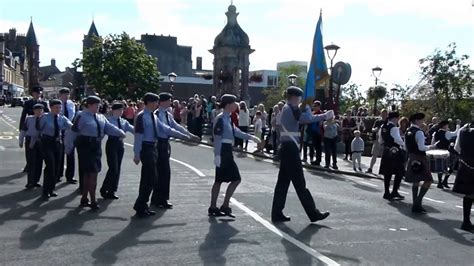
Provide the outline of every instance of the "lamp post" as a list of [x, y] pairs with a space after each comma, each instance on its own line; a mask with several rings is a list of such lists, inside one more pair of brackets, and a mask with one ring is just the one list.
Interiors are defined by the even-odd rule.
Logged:
[[287, 78], [290, 84], [290, 85], [295, 86], [296, 82], [296, 81], [298, 77], [296, 74], [290, 74]]
[[330, 60], [330, 75], [329, 92], [329, 96], [328, 109], [332, 109], [333, 110], [335, 106], [334, 100], [333, 83], [333, 75], [332, 77], [333, 71], [333, 61], [337, 53], [337, 52], [340, 48], [339, 46], [332, 43], [331, 44], [324, 47], [327, 53], [327, 55]]
[[168, 74], [168, 78], [170, 82], [170, 89], [173, 94], [174, 92], [174, 86], [173, 84], [177, 77], [177, 75], [173, 72], [172, 72]]
[[391, 105], [392, 111], [396, 111], [397, 108], [396, 103], [395, 95], [399, 90], [397, 88], [393, 88], [391, 89], [392, 93], [392, 107]]
[[378, 66], [377, 66], [373, 68], [372, 69], [372, 73], [375, 78], [375, 85], [379, 84], [378, 83], [378, 78], [380, 77], [382, 70], [382, 68]]

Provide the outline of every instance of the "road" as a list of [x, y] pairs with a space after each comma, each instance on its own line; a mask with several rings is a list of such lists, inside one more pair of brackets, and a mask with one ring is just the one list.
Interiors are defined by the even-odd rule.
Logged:
[[[231, 206], [237, 218], [208, 218], [207, 213], [214, 173], [212, 148], [202, 145], [172, 142], [172, 172], [171, 201], [175, 206], [173, 210], [158, 211], [157, 215], [148, 219], [136, 219], [132, 208], [138, 189], [140, 168], [132, 162], [132, 147], [127, 144], [118, 194], [120, 200], [110, 201], [100, 200], [101, 209], [95, 212], [78, 208], [79, 198], [76, 185], [58, 184], [59, 197], [46, 202], [38, 200], [41, 190], [25, 191], [26, 176], [20, 171], [24, 165], [24, 154], [17, 144], [17, 128], [21, 109], [17, 108], [0, 109], [0, 154], [0, 260], [2, 265], [46, 265], [89, 264], [180, 265], [349, 265], [358, 264], [383, 265], [472, 265], [474, 260], [474, 235], [459, 229], [462, 217], [462, 196], [435, 188], [429, 191], [424, 202], [429, 213], [425, 215], [411, 214], [411, 188], [405, 183], [401, 189], [407, 196], [406, 201], [388, 202], [382, 199], [383, 185], [382, 180], [305, 170], [307, 184], [319, 208], [331, 211], [331, 217], [316, 224], [310, 224], [293, 189], [290, 188], [285, 213], [293, 217], [291, 222], [273, 225], [270, 221], [270, 209], [279, 166], [270, 161], [244, 154], [237, 154], [236, 159], [243, 179], [234, 196]], [[99, 175], [99, 185], [104, 177], [107, 163], [103, 157], [104, 170]], [[130, 134], [124, 141], [131, 144], [134, 140]]]

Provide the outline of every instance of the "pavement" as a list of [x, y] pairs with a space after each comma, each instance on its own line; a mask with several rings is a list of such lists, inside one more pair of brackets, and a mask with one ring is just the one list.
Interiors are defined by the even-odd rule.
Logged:
[[[208, 218], [207, 212], [214, 175], [212, 147], [204, 144], [172, 142], [172, 161], [171, 202], [175, 205], [174, 209], [165, 211], [159, 210], [156, 216], [146, 219], [135, 218], [132, 207], [138, 193], [140, 167], [132, 162], [132, 148], [127, 144], [117, 200], [100, 200], [101, 209], [97, 212], [78, 208], [80, 197], [77, 192], [77, 185], [59, 184], [57, 191], [58, 197], [46, 202], [39, 201], [40, 190], [25, 191], [26, 175], [20, 172], [24, 165], [24, 151], [18, 147], [17, 130], [21, 108], [0, 108], [0, 265], [110, 265], [312, 265], [472, 265], [474, 258], [474, 234], [460, 230], [462, 215], [462, 196], [448, 190], [430, 189], [424, 201], [428, 215], [415, 215], [411, 213], [411, 190], [409, 184], [402, 184], [401, 191], [408, 198], [403, 201], [388, 202], [382, 199], [383, 182], [376, 178], [367, 178], [338, 173], [330, 173], [309, 169], [305, 170], [306, 182], [319, 209], [331, 211], [329, 218], [316, 224], [309, 222], [292, 187], [289, 191], [285, 211], [293, 220], [283, 224], [272, 224], [269, 219], [274, 186], [278, 172], [278, 164], [269, 159], [244, 153], [236, 153], [236, 161], [243, 179], [234, 196], [231, 206], [236, 218]], [[105, 176], [106, 163], [103, 157], [104, 170], [99, 174], [99, 185]], [[133, 138], [130, 134], [124, 141], [132, 144]], [[339, 167], [350, 163], [341, 161]]]

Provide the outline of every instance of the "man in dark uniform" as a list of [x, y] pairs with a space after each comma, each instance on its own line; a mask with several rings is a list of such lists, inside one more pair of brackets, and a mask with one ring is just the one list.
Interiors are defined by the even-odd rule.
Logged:
[[299, 107], [303, 93], [301, 89], [291, 85], [286, 91], [288, 101], [282, 109], [280, 131], [280, 147], [279, 151], [280, 159], [280, 168], [274, 194], [272, 209], [272, 222], [279, 222], [290, 221], [290, 217], [284, 215], [283, 210], [285, 206], [288, 189], [291, 181], [294, 187], [303, 207], [311, 222], [325, 219], [329, 216], [329, 212], [321, 212], [317, 209], [313, 198], [309, 190], [307, 189], [300, 158], [299, 145], [300, 138], [299, 125], [301, 123], [308, 124], [321, 121], [333, 117], [333, 111], [326, 112], [325, 114], [313, 115], [308, 105], [302, 111]]
[[[69, 153], [71, 154], [66, 154], [65, 155], [64, 141], [65, 132], [63, 130], [62, 134], [62, 138], [63, 136], [61, 151], [59, 166], [60, 168], [59, 172], [59, 176], [58, 183], [63, 175], [64, 171], [64, 157], [66, 156], [66, 169], [65, 174], [67, 182], [71, 184], [76, 184], [77, 180], [74, 177], [75, 163], [75, 159], [74, 152]], [[70, 91], [68, 88], [63, 88], [59, 90], [59, 98], [62, 102], [61, 107], [61, 114], [72, 122], [75, 115], [75, 104], [69, 99]]]
[[[460, 128], [460, 120], [456, 128], [456, 131], [447, 131], [450, 123], [448, 120], [444, 120], [438, 123], [438, 130], [433, 134], [432, 143], [433, 144], [437, 142], [436, 148], [448, 151], [450, 148], [451, 140], [456, 137]], [[453, 171], [452, 166], [449, 166], [449, 169], [445, 169], [446, 173], [444, 180], [443, 177], [443, 173], [438, 173], [438, 185], [437, 187], [441, 189], [446, 188], [450, 188], [448, 184], [448, 179], [450, 175]]]
[[[398, 193], [401, 182], [405, 172], [405, 157], [402, 150], [404, 147], [404, 143], [400, 135], [400, 131], [398, 126], [399, 114], [398, 112], [390, 112], [388, 116], [388, 121], [381, 128], [379, 132], [379, 141], [382, 146], [383, 144], [383, 150], [379, 174], [384, 175], [384, 193], [383, 198], [388, 200], [397, 199], [403, 200], [405, 198]], [[390, 194], [390, 183], [393, 174], [395, 178], [392, 192]]]
[[[169, 141], [169, 135], [162, 131], [158, 132], [157, 151], [157, 161], [156, 165], [157, 169], [157, 181], [154, 186], [151, 201], [152, 204], [160, 208], [171, 209], [173, 205], [169, 202], [171, 170], [170, 167], [170, 161], [171, 147]], [[154, 112], [160, 122], [178, 131], [196, 141], [200, 140], [200, 138], [191, 133], [175, 121], [172, 114], [168, 110], [171, 106], [172, 94], [165, 92], [159, 94], [159, 108]]]
[[474, 111], [471, 111], [473, 121], [462, 128], [459, 132], [455, 145], [455, 149], [460, 155], [460, 163], [453, 189], [454, 192], [460, 193], [465, 195], [463, 199], [463, 221], [461, 229], [472, 232], [474, 231], [474, 227], [470, 220], [471, 210], [474, 199], [474, 149], [472, 148], [474, 145]]
[[[44, 107], [44, 113], [49, 112], [48, 104], [44, 101], [40, 99], [43, 89], [43, 88], [39, 86], [34, 86], [36, 87], [31, 88], [30, 93], [32, 97], [32, 99], [28, 100], [24, 103], [22, 113], [20, 119], [19, 125], [19, 129], [20, 131], [25, 130], [25, 120], [27, 115], [32, 115], [34, 114], [33, 110], [33, 106], [36, 104], [42, 104]], [[25, 158], [27, 155], [27, 148], [25, 145]], [[27, 170], [28, 165], [26, 165], [23, 171], [26, 172]]]

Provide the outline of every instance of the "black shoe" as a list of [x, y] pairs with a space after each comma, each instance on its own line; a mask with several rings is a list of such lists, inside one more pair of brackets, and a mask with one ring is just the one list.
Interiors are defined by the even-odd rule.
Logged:
[[470, 222], [463, 222], [461, 226], [461, 229], [466, 231], [471, 232], [474, 230], [474, 225]]
[[108, 194], [107, 191], [101, 188], [100, 190], [100, 194], [102, 198], [107, 199]]
[[26, 172], [24, 173], [28, 172], [28, 168], [25, 166], [22, 171], [22, 172]]
[[26, 185], [25, 186], [26, 190], [29, 190], [34, 188], [36, 186], [33, 184], [28, 184]]
[[327, 166], [324, 166], [325, 169], [329, 169], [329, 165], [325, 165]]
[[58, 193], [53, 192], [49, 193], [49, 196], [52, 197], [56, 197], [59, 195], [57, 194]]
[[210, 216], [214, 216], [218, 217], [220, 216], [224, 216], [224, 214], [218, 209], [220, 208], [214, 207], [210, 207], [208, 210], [208, 215]]
[[140, 218], [144, 218], [148, 217], [152, 215], [149, 210], [144, 210], [140, 211], [136, 211], [136, 216]]
[[75, 179], [69, 179], [68, 178], [67, 183], [72, 184], [77, 184], [78, 181]]
[[405, 198], [405, 197], [401, 195], [397, 192], [393, 192], [392, 191], [391, 196], [393, 199], [404, 200]]
[[316, 215], [314, 217], [310, 217], [310, 220], [312, 223], [318, 221], [326, 219], [330, 214], [329, 212], [324, 212], [322, 213], [318, 211]]
[[450, 189], [450, 187], [447, 182], [445, 184], [443, 181], [442, 186], [445, 188]]
[[92, 210], [96, 210], [100, 209], [100, 207], [97, 202], [98, 201], [95, 201], [90, 203], [90, 207]]
[[47, 194], [42, 194], [42, 195], [41, 199], [47, 201], [49, 200], [50, 196]]
[[120, 198], [114, 194], [116, 193], [111, 192], [113, 193], [108, 193], [104, 196], [107, 196], [103, 198], [108, 199], [116, 200]]
[[361, 170], [363, 169], [359, 167], [358, 169], [360, 172], [364, 172]]
[[317, 161], [313, 161], [312, 160], [311, 165], [316, 166], [320, 166], [320, 162]]
[[438, 183], [437, 188], [442, 189], [444, 188], [442, 184], [440, 183]]
[[338, 166], [337, 165], [333, 165], [333, 167], [331, 167], [335, 170], [338, 170]]
[[354, 166], [353, 170], [356, 172], [357, 172], [357, 170]]
[[85, 200], [81, 200], [79, 207], [89, 207], [90, 205], [89, 200], [87, 199]]
[[423, 207], [419, 206], [413, 206], [412, 208], [412, 212], [415, 213], [426, 214], [427, 212]]
[[372, 169], [370, 168], [368, 168], [366, 172], [367, 173], [371, 174], [372, 173]]
[[285, 215], [281, 213], [281, 214], [276, 215], [272, 215], [272, 219], [271, 217], [272, 222], [286, 222], [291, 221], [291, 217], [289, 216], [285, 216]]
[[41, 187], [41, 185], [37, 183], [33, 185], [35, 186], [33, 187], [37, 187], [37, 188]]
[[392, 194], [386, 193], [384, 193], [383, 198], [384, 199], [388, 200], [392, 200], [393, 199]]
[[222, 206], [220, 208], [220, 212], [224, 214], [225, 216], [229, 216], [230, 217], [235, 218], [235, 215], [232, 214], [232, 209], [230, 207], [226, 207]]
[[155, 204], [154, 205], [159, 208], [166, 209], [172, 209], [173, 207], [174, 206], [170, 203], [166, 201], [165, 201]]

